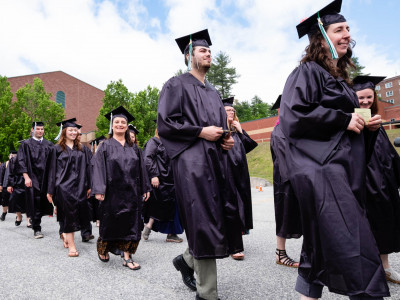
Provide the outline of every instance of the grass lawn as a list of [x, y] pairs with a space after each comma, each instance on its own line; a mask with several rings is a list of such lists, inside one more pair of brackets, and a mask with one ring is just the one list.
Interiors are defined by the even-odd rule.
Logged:
[[[247, 159], [249, 168], [249, 172], [251, 177], [256, 177], [263, 178], [267, 180], [272, 183], [273, 166], [270, 148], [270, 142], [265, 142], [263, 143], [259, 143], [258, 147], [257, 147], [247, 155]], [[392, 143], [396, 137], [400, 137], [400, 128], [396, 129], [388, 130], [387, 131], [388, 136]], [[395, 148], [400, 156], [400, 146], [399, 148]]]

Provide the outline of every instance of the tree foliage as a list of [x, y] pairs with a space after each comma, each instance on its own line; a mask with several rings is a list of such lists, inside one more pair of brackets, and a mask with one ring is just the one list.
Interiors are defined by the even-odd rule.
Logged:
[[232, 86], [237, 83], [237, 78], [241, 77], [236, 72], [236, 68], [227, 66], [232, 62], [229, 55], [223, 52], [219, 52], [214, 58], [213, 56], [213, 62], [211, 67], [206, 76], [207, 80], [218, 90], [222, 98], [226, 98], [231, 96]]
[[238, 102], [240, 101], [235, 100], [234, 106], [237, 115], [240, 121], [242, 122], [254, 120], [262, 118], [276, 116], [278, 111], [272, 111], [271, 109], [272, 105], [265, 102], [259, 97], [257, 95], [252, 98], [250, 102], [246, 101]]
[[16, 92], [16, 101], [12, 102], [12, 95], [9, 83], [6, 77], [0, 77], [0, 113], [1, 121], [0, 128], [0, 152], [2, 161], [6, 160], [8, 156], [8, 152], [10, 148], [18, 149], [19, 144], [18, 141], [29, 138], [30, 134], [31, 125], [33, 121], [41, 121], [45, 123], [45, 138], [53, 142], [58, 133], [59, 128], [55, 124], [64, 119], [65, 114], [62, 106], [51, 100], [51, 94], [46, 92], [44, 88], [43, 83], [39, 78], [35, 78], [32, 85], [27, 84]]
[[143, 146], [146, 141], [153, 136], [157, 125], [153, 121], [157, 116], [157, 110], [159, 91], [157, 88], [153, 88], [149, 86], [144, 90], [137, 93], [131, 93], [123, 83], [121, 79], [116, 82], [111, 82], [107, 87], [105, 91], [105, 96], [103, 99], [103, 105], [99, 113], [96, 124], [98, 129], [96, 136], [98, 137], [102, 135], [108, 136], [110, 122], [103, 116], [112, 110], [122, 105], [136, 118], [132, 123], [136, 126], [139, 131], [139, 133], [137, 137], [140, 145]]
[[363, 73], [363, 71], [362, 71], [365, 67], [360, 64], [359, 61], [358, 57], [354, 57], [356, 56], [352, 57], [352, 60], [355, 66], [355, 68], [349, 68], [348, 70], [350, 79], [352, 80], [356, 77], [360, 75], [370, 75], [369, 73], [367, 74]]

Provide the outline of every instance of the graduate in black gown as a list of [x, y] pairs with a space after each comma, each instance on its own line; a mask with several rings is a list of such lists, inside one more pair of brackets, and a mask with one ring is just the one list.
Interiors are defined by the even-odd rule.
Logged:
[[61, 225], [64, 235], [64, 247], [69, 248], [68, 257], [74, 257], [79, 256], [74, 239], [74, 232], [86, 228], [90, 225], [90, 216], [88, 200], [88, 192], [90, 195], [90, 158], [80, 143], [77, 138], [79, 125], [75, 123], [76, 119], [74, 118], [57, 123], [60, 128], [61, 134], [57, 144], [53, 149], [49, 170], [48, 187], [47, 197], [49, 202], [54, 203], [57, 207], [57, 218]]
[[184, 240], [177, 235], [183, 233], [183, 229], [180, 220], [176, 200], [175, 189], [173, 177], [173, 173], [170, 159], [167, 154], [165, 148], [160, 139], [156, 128], [155, 136], [148, 140], [143, 149], [144, 159], [149, 177], [152, 186], [152, 190], [150, 194], [150, 198], [146, 201], [144, 209], [144, 216], [145, 224], [142, 236], [144, 240], [148, 240], [151, 230], [162, 233], [167, 234], [166, 242], [174, 242], [179, 243]]
[[[310, 42], [299, 66], [289, 75], [282, 94], [279, 123], [287, 140], [285, 152], [290, 171], [289, 178], [299, 203], [303, 233], [303, 243], [296, 289], [301, 294], [303, 299], [313, 299], [321, 297], [323, 286], [327, 286], [331, 292], [347, 295], [352, 299], [382, 299], [390, 294], [378, 250], [363, 205], [365, 201], [366, 157], [364, 134], [369, 133], [369, 128], [364, 128], [364, 120], [353, 110], [359, 106], [356, 94], [349, 86], [350, 82], [347, 69], [351, 64], [351, 39], [348, 25], [344, 17], [340, 15], [341, 1], [337, 0], [296, 26], [300, 37], [308, 34]], [[377, 120], [369, 125], [379, 124], [382, 120]]]
[[43, 138], [44, 134], [44, 122], [33, 122], [31, 131], [32, 137], [22, 142], [19, 148], [17, 157], [19, 162], [19, 168], [18, 172], [23, 175], [25, 182], [25, 189], [27, 214], [31, 219], [32, 227], [35, 239], [43, 238], [43, 235], [41, 231], [41, 218], [45, 215], [53, 215], [53, 205], [48, 201], [46, 196], [47, 192], [48, 171], [51, 159], [50, 153], [51, 154], [54, 146], [51, 142]]
[[139, 132], [135, 126], [131, 124], [128, 125], [129, 132], [131, 139], [134, 144], [138, 145], [137, 134], [139, 134]]
[[[274, 202], [276, 229], [277, 244], [276, 253], [276, 263], [284, 266], [296, 268], [299, 266], [299, 263], [290, 258], [286, 252], [286, 239], [296, 238], [300, 238], [302, 234], [299, 205], [292, 187], [288, 178], [290, 168], [286, 165], [286, 157], [285, 148], [286, 140], [279, 124], [279, 118], [271, 134], [270, 146], [273, 163], [273, 176]], [[281, 94], [279, 96], [270, 110], [279, 110], [281, 99]]]
[[[367, 165], [367, 193], [366, 204], [367, 216], [371, 226], [380, 254], [385, 271], [387, 280], [395, 283], [400, 284], [400, 274], [389, 265], [388, 254], [400, 251], [400, 198], [399, 194], [400, 182], [400, 158], [397, 152], [391, 143], [383, 127], [379, 127], [375, 141], [372, 145], [372, 153]], [[378, 99], [375, 89], [376, 85], [386, 77], [368, 76], [358, 76], [353, 81], [354, 85], [353, 87], [358, 97], [360, 108], [370, 109], [372, 116], [376, 118], [378, 111], [377, 103]]]
[[[9, 163], [10, 173], [8, 183], [7, 191], [10, 193], [9, 210], [10, 213], [16, 213], [15, 225], [18, 226], [22, 223], [22, 214], [26, 212], [26, 206], [25, 185], [25, 181], [21, 173], [16, 172], [19, 168], [19, 163], [17, 157], [17, 153], [16, 151]], [[28, 222], [28, 215], [27, 220]]]
[[100, 220], [99, 238], [97, 244], [97, 248], [99, 259], [106, 263], [109, 259], [109, 252], [117, 248], [124, 251], [123, 265], [133, 270], [138, 270], [141, 266], [132, 260], [131, 255], [135, 253], [141, 238], [141, 232], [143, 228], [142, 213], [143, 199], [147, 200], [149, 196], [150, 186], [141, 151], [138, 146], [131, 141], [128, 129], [128, 122], [133, 121], [133, 117], [126, 109], [121, 106], [104, 116], [110, 120], [110, 135], [108, 139], [101, 143], [96, 154], [92, 159], [93, 165], [92, 192], [100, 202], [99, 208]]
[[[250, 178], [247, 161], [246, 154], [253, 150], [259, 144], [250, 138], [250, 136], [242, 128], [235, 110], [233, 106], [234, 97], [230, 97], [222, 100], [227, 116], [228, 127], [234, 140], [234, 147], [228, 152], [229, 174], [236, 190], [239, 211], [242, 225], [244, 229], [244, 234], [248, 234], [250, 229], [253, 229], [252, 204]], [[244, 260], [244, 252], [239, 252], [231, 255], [233, 259], [240, 260]]]
[[7, 190], [9, 180], [10, 170], [10, 166], [9, 164], [11, 159], [16, 152], [15, 151], [10, 149], [9, 156], [9, 160], [5, 162], [1, 165], [3, 165], [1, 172], [2, 173], [1, 180], [2, 188], [1, 195], [2, 193], [1, 201], [0, 205], [2, 205], [2, 214], [0, 217], [0, 221], [5, 221], [6, 216], [8, 212], [8, 208], [9, 204], [10, 194]]
[[0, 172], [1, 172], [0, 176], [1, 182], [1, 196], [0, 200], [1, 200], [0, 204], [3, 208], [3, 211], [0, 217], [0, 221], [5, 222], [8, 211], [8, 207], [10, 200], [10, 193], [7, 191], [8, 181], [10, 173], [10, 159], [11, 159], [14, 152], [14, 150], [10, 150], [10, 153], [6, 162], [2, 163]]
[[[174, 265], [181, 273], [184, 283], [193, 291], [197, 290], [197, 299], [218, 299], [216, 259], [227, 257], [231, 254], [243, 251], [242, 228], [236, 197], [233, 193], [233, 184], [227, 175], [228, 169], [228, 162], [227, 151], [233, 147], [234, 141], [227, 132], [226, 113], [218, 91], [204, 78], [211, 65], [211, 42], [207, 29], [176, 40], [190, 71], [179, 76], [169, 79], [165, 84], [160, 94], [158, 108], [157, 129], [162, 142], [171, 160], [174, 177], [175, 188], [181, 219], [188, 241], [188, 249], [173, 260]], [[193, 268], [196, 273], [198, 279], [193, 278]]]

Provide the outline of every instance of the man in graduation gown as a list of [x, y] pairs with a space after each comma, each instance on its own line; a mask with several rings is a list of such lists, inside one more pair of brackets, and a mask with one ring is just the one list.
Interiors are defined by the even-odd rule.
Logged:
[[51, 142], [43, 138], [44, 132], [44, 126], [43, 122], [33, 122], [32, 127], [32, 137], [22, 142], [19, 148], [17, 156], [19, 164], [19, 173], [23, 174], [26, 189], [27, 211], [28, 216], [30, 216], [35, 239], [43, 238], [43, 234], [41, 232], [41, 217], [44, 215], [53, 215], [53, 208], [51, 203], [49, 203], [46, 196], [47, 192], [47, 183], [49, 166], [51, 159], [50, 155], [53, 145]]
[[[178, 204], [183, 226], [186, 233], [189, 247], [184, 254], [175, 258], [173, 262], [175, 267], [181, 272], [185, 284], [193, 290], [197, 290], [196, 299], [218, 299], [217, 290], [216, 258], [223, 258], [243, 250], [240, 221], [236, 198], [232, 191], [232, 184], [227, 173], [227, 151], [233, 147], [234, 141], [229, 135], [223, 136], [227, 130], [226, 113], [219, 94], [213, 86], [205, 80], [205, 75], [211, 65], [211, 53], [209, 47], [211, 43], [207, 29], [194, 34], [180, 38], [176, 40], [191, 71], [177, 77], [173, 77], [164, 86], [159, 97], [157, 127], [159, 135], [171, 160]], [[193, 268], [198, 278], [195, 282], [193, 275]]]

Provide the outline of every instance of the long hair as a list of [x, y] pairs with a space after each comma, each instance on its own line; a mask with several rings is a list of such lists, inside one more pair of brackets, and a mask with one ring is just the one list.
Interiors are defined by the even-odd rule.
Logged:
[[[133, 145], [133, 143], [130, 136], [130, 132], [128, 128], [126, 129], [128, 130], [126, 130], [124, 135], [126, 143], [130, 146], [132, 147]], [[109, 133], [108, 139], [112, 138], [113, 136], [113, 129], [110, 135]]]
[[[59, 144], [63, 151], [65, 151], [67, 146], [66, 145], [67, 140], [66, 136], [66, 132], [68, 127], [67, 127], [62, 130], [61, 136], [57, 144]], [[80, 151], [82, 150], [82, 147], [80, 143], [76, 137], [75, 140], [73, 142], [75, 147]]]
[[[351, 82], [349, 77], [348, 68], [355, 68], [355, 66], [351, 59], [352, 55], [352, 48], [355, 44], [355, 40], [351, 40], [346, 54], [337, 61], [337, 67], [334, 66], [331, 58], [327, 56], [322, 46], [323, 36], [320, 30], [319, 30], [311, 36], [309, 45], [306, 47], [305, 52], [300, 62], [300, 64], [308, 62], [313, 61], [317, 63], [331, 74], [334, 78], [341, 77], [351, 86]], [[324, 28], [326, 30], [330, 27], [328, 26]]]
[[[237, 131], [235, 127], [231, 124], [230, 125], [227, 117], [227, 126], [229, 130], [235, 132]], [[240, 123], [238, 117], [236, 113], [236, 110], [234, 113], [233, 121], [238, 121], [236, 122]]]
[[370, 109], [371, 109], [371, 114], [373, 115], [378, 114], [378, 97], [376, 92], [374, 89], [373, 93], [374, 91], [374, 99]]
[[157, 128], [156, 127], [154, 136], [158, 139], [160, 139]]

